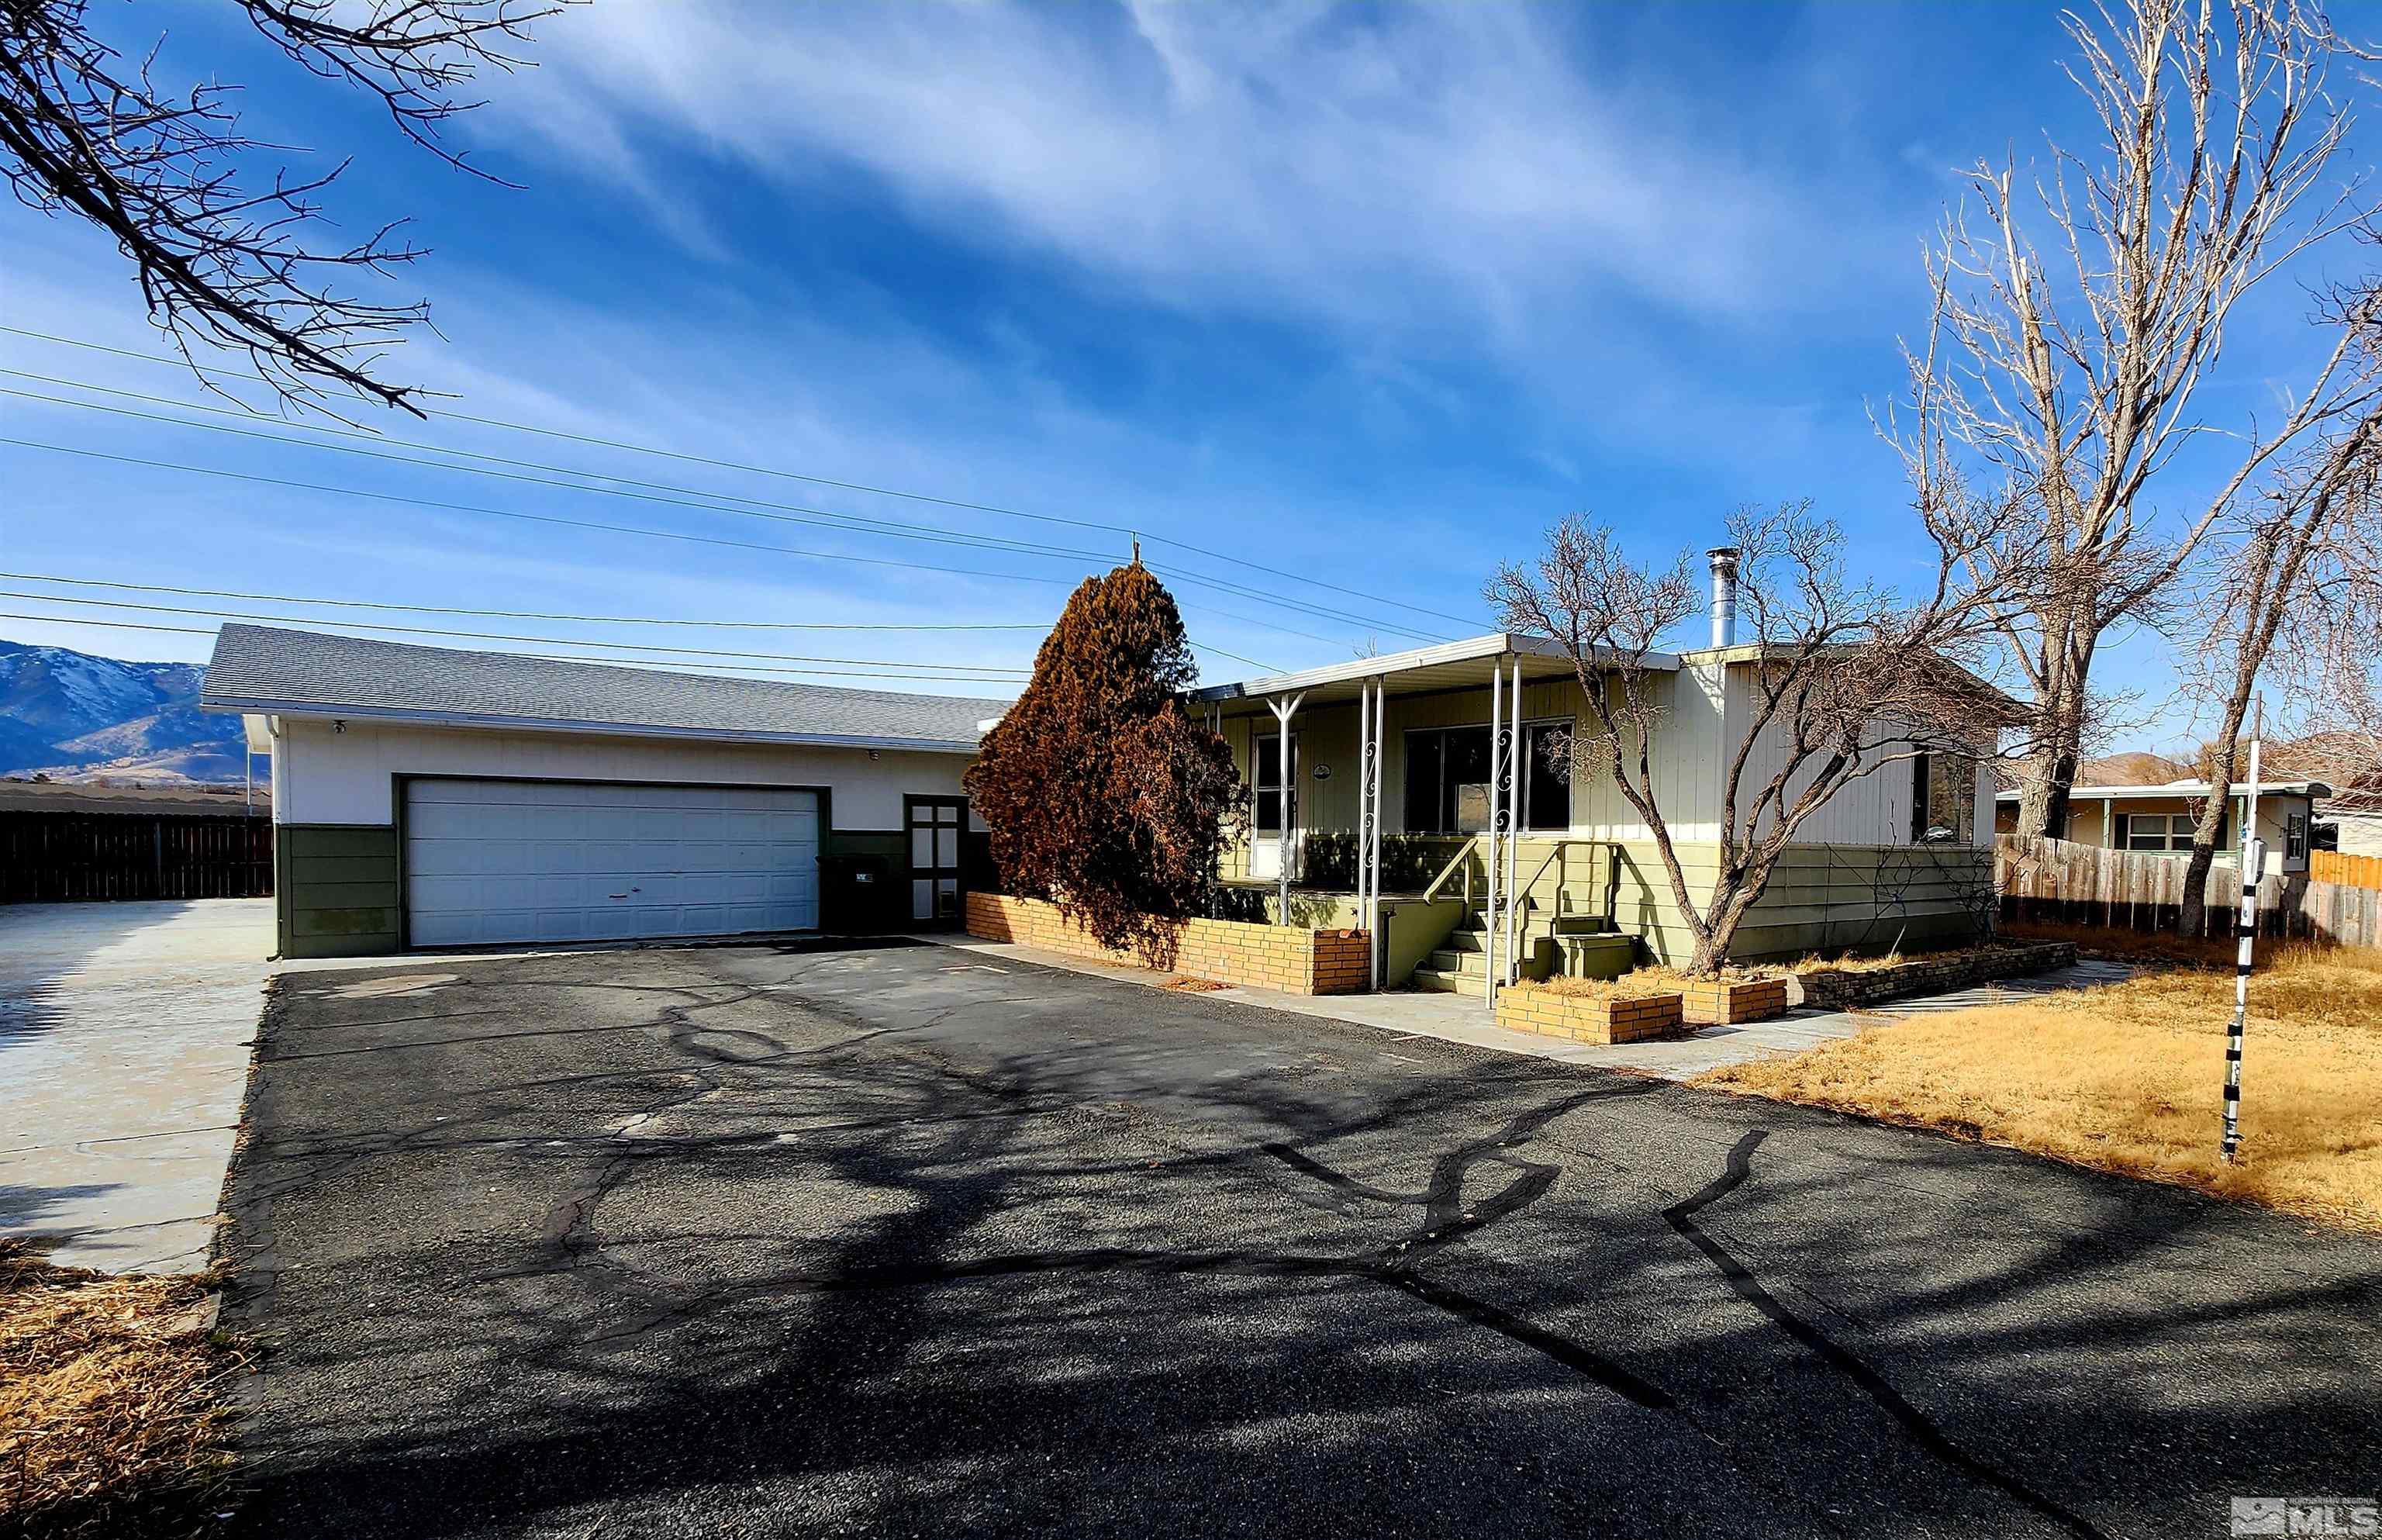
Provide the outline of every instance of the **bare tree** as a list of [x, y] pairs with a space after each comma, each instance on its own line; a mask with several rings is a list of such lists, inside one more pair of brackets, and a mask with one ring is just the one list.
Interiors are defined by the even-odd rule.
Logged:
[[1799, 503], [1766, 511], [1742, 510], [1729, 524], [1739, 555], [1740, 611], [1751, 634], [1743, 655], [1752, 684], [1747, 727], [1725, 750], [1718, 816], [1719, 870], [1708, 894], [1690, 884], [1663, 799], [1660, 730], [1676, 674], [1655, 662], [1655, 647], [1701, 603], [1688, 556], [1660, 569], [1640, 565], [1621, 550], [1611, 531], [1574, 517], [1554, 527], [1535, 563], [1504, 565], [1483, 591], [1508, 630], [1553, 639], [1571, 657], [1589, 715], [1568, 755], [1614, 784], [1651, 833], [1678, 915], [1694, 939], [1690, 970], [1713, 973], [1798, 832], [1836, 795], [1860, 779], [1933, 752], [1970, 764], [1990, 753], [2013, 704], [1959, 664], [1983, 633], [1988, 609], [1953, 585], [1953, 559], [1939, 566], [1932, 590], [1914, 603], [1845, 576], [1842, 532]]
[[2183, 934], [2199, 935], [2205, 931], [2204, 887], [2224, 827], [2249, 708], [2279, 644], [2286, 653], [2280, 680], [2297, 684], [2302, 696], [2322, 695], [2329, 680], [2324, 662], [2338, 652], [2338, 638], [2359, 628], [2361, 611], [2371, 608], [2375, 574], [2371, 563], [2377, 471], [2382, 471], [2382, 406], [2375, 406], [2346, 431], [2297, 458], [2226, 547], [2220, 572], [2200, 611], [2198, 657], [2202, 674], [2217, 693], [2219, 716], [2205, 769], [2211, 790], [2198, 819], [2186, 873], [2180, 923]]
[[[2353, 408], [2338, 387], [2349, 338], [2312, 360], [2269, 416], [2212, 421], [2200, 400], [2237, 306], [2266, 279], [2365, 214], [2364, 184], [2336, 179], [2351, 117], [2326, 88], [2335, 36], [2319, 10], [2298, 0], [2129, 0], [2067, 19], [2078, 58], [2069, 68], [2098, 128], [2090, 155], [2051, 142], [2046, 175], [1981, 162], [1969, 174], [1978, 211], [1949, 216], [1928, 258], [1934, 312], [1922, 347], [1908, 348], [1911, 414], [1887, 425], [1926, 501], [1941, 480], [1972, 468], [2025, 512], [2001, 540], [1963, 554], [1963, 575], [2007, 604], [2000, 643], [2034, 697], [2037, 745], [2023, 768], [2018, 832], [2039, 836], [2062, 825], [2093, 705], [2089, 676], [2101, 638], [2122, 619], [2149, 617], [2195, 550], [2272, 460]], [[2195, 493], [2168, 519], [2152, 512], [2151, 495], [2189, 448]]]
[[[346, 161], [310, 177], [275, 167], [267, 184], [242, 176], [253, 160], [285, 149], [246, 137], [230, 105], [236, 87], [203, 82], [182, 94], [152, 80], [154, 56], [129, 61], [92, 31], [87, 0], [0, 0], [0, 161], [20, 202], [45, 213], [73, 212], [106, 232], [131, 265], [151, 315], [189, 359], [193, 341], [242, 350], [286, 401], [321, 400], [326, 387], [411, 411], [418, 391], [377, 377], [378, 352], [428, 318], [426, 302], [384, 302], [359, 295], [350, 286], [417, 260], [424, 253], [397, 236], [401, 221], [382, 225], [362, 241], [319, 243], [311, 237], [324, 223], [318, 196], [342, 174]], [[233, 0], [261, 33], [307, 71], [374, 95], [401, 133], [460, 170], [484, 176], [439, 137], [447, 120], [478, 104], [457, 99], [481, 64], [510, 68], [533, 22], [556, 13], [562, 0]]]

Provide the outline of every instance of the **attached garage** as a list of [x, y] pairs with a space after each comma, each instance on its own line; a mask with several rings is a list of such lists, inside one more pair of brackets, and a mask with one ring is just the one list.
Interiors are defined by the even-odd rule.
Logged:
[[819, 825], [816, 791], [432, 778], [406, 782], [402, 823], [408, 938], [414, 946], [609, 941], [817, 930], [819, 925]]
[[893, 930], [956, 923], [965, 891], [988, 881], [982, 827], [968, 807], [961, 778], [1004, 700], [830, 688], [403, 645], [233, 624], [220, 632], [202, 705], [244, 715], [252, 745], [272, 753], [280, 953], [293, 956], [378, 955], [413, 949]]

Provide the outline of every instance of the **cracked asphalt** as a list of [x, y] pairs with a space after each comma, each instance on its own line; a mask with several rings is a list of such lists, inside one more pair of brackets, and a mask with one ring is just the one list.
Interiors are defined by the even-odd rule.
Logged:
[[921, 945], [619, 951], [282, 976], [266, 1013], [225, 1248], [237, 1271], [226, 1321], [268, 1345], [241, 1436], [258, 1484], [236, 1527], [273, 1537], [925, 1534], [1630, 1534], [2223, 1536], [2231, 1497], [2382, 1490], [2382, 1244], [1936, 1136]]

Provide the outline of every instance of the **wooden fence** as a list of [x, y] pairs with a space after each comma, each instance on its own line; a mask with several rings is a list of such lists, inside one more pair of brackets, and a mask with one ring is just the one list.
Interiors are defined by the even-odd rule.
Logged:
[[2382, 856], [2363, 856], [2346, 855], [2333, 851], [2313, 851], [2310, 856], [2310, 880], [2372, 889], [2382, 889]]
[[273, 892], [273, 826], [270, 818], [0, 810], [0, 903], [178, 899], [270, 896]]
[[[2070, 842], [1996, 835], [1995, 876], [2002, 918], [2161, 931], [2179, 930], [2187, 862], [2183, 856], [2122, 851]], [[2382, 891], [2295, 875], [2265, 877], [2259, 891], [2259, 930], [2265, 936], [2311, 939], [2382, 947]], [[2204, 893], [2208, 935], [2216, 940], [2229, 936], [2240, 908], [2241, 880], [2237, 868], [2220, 864], [2210, 872]]]

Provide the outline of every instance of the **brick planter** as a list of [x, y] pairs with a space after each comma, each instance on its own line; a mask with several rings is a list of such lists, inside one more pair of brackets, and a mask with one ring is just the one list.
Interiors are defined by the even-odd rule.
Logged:
[[[1237, 985], [1249, 985], [1309, 995], [1363, 992], [1369, 988], [1369, 936], [1363, 930], [1314, 930], [1245, 922], [1196, 918], [1180, 922], [1163, 970]], [[964, 898], [968, 934], [983, 939], [1016, 942], [1129, 967], [1150, 967], [1151, 960], [1135, 953], [1105, 948], [1050, 903], [972, 892]]]
[[1682, 992], [1683, 1021], [1692, 1025], [1725, 1025], [1757, 1021], [1783, 1015], [1788, 1007], [1787, 982], [1783, 977], [1740, 980], [1699, 979], [1688, 983]]
[[1835, 1010], [1854, 1009], [1908, 996], [1956, 991], [1991, 980], [2031, 975], [2074, 965], [2077, 948], [2070, 942], [2041, 942], [1998, 950], [1926, 958], [1887, 967], [1860, 970], [1813, 970], [1798, 975], [1804, 1004]]
[[1499, 1028], [1597, 1044], [1619, 1044], [1683, 1034], [1682, 996], [1672, 994], [1602, 999], [1514, 985], [1498, 992], [1494, 1017]]

